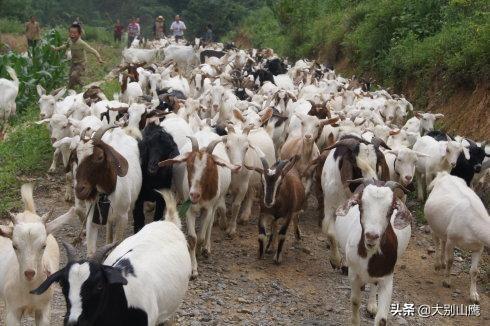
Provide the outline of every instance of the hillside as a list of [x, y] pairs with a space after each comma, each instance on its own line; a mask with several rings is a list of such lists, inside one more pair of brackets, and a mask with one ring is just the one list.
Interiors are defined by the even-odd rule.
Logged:
[[[375, 79], [377, 84], [390, 88], [392, 92], [405, 94], [413, 103], [416, 109], [441, 112], [445, 114], [443, 129], [479, 139], [488, 138], [490, 121], [488, 92], [490, 71], [490, 29], [489, 2], [478, 0], [448, 0], [440, 1], [396, 0], [392, 1], [356, 0], [345, 1], [333, 0], [276, 0], [251, 13], [234, 32], [229, 33], [228, 37], [245, 46], [270, 47], [281, 55], [294, 59], [306, 57], [335, 65], [337, 71], [348, 76], [354, 74]], [[476, 126], [468, 131], [467, 125]]]

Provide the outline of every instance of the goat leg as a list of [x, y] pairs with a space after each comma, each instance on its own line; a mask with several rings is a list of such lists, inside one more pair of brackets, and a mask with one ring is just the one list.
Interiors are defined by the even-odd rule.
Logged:
[[278, 243], [276, 255], [274, 260], [276, 264], [280, 264], [282, 261], [283, 251], [283, 247], [286, 237], [288, 228], [292, 218], [290, 215], [286, 220], [284, 224], [282, 224], [279, 230], [278, 235]]

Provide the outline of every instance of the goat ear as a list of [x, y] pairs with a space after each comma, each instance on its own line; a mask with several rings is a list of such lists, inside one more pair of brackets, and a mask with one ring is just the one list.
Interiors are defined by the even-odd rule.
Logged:
[[361, 194], [357, 193], [350, 198], [346, 201], [339, 207], [337, 209], [335, 213], [338, 216], [345, 216], [349, 212], [350, 208], [354, 206], [359, 204], [360, 196], [360, 195]]
[[171, 159], [169, 159], [159, 162], [159, 167], [168, 166], [178, 163], [181, 163], [187, 160], [190, 154], [190, 152], [189, 152], [182, 154]]
[[40, 85], [38, 84], [36, 87], [38, 95], [41, 96], [46, 94], [46, 90]]
[[104, 143], [102, 146], [109, 163], [113, 165], [115, 169], [118, 176], [123, 177], [127, 174], [128, 170], [128, 161], [118, 152], [111, 146], [107, 144]]
[[264, 172], [265, 171], [261, 168], [251, 166], [244, 164], [244, 166], [246, 169], [258, 172], [259, 174], [263, 174]]
[[128, 283], [127, 279], [123, 276], [120, 270], [111, 266], [109, 266], [103, 265], [102, 268], [107, 279], [109, 284], [114, 284], [125, 285]]
[[54, 97], [57, 101], [63, 97], [66, 91], [66, 87], [63, 87]]
[[50, 234], [58, 230], [59, 228], [68, 223], [77, 216], [76, 213], [75, 207], [71, 207], [66, 213], [47, 223], [46, 224], [46, 234]]
[[260, 119], [261, 125], [265, 124], [272, 116], [273, 115], [273, 111], [272, 107], [270, 107], [266, 109]]
[[470, 159], [470, 155], [469, 150], [467, 147], [463, 146], [462, 145], [462, 150], [463, 154], [468, 161]]
[[240, 171], [241, 166], [235, 165], [228, 162], [214, 155], [212, 155], [213, 159], [216, 164], [220, 166], [229, 168], [232, 172], [237, 172], [239, 169]]
[[9, 226], [0, 225], [0, 236], [5, 237], [11, 239], [12, 237], [13, 231], [13, 227]]
[[410, 212], [405, 205], [401, 200], [397, 199], [394, 207], [397, 211], [393, 223], [394, 228], [399, 230], [404, 228], [411, 224], [412, 216]]
[[418, 117], [416, 118], [421, 119], [422, 118], [422, 114], [419, 112], [414, 112], [415, 117]]
[[294, 166], [296, 163], [300, 158], [300, 156], [299, 155], [295, 155], [290, 159], [289, 160], [288, 164], [282, 169], [281, 173], [283, 176], [287, 174]]
[[32, 294], [40, 295], [44, 293], [54, 282], [59, 282], [62, 277], [64, 273], [64, 267], [48, 277], [44, 282], [39, 285], [39, 287], [29, 292]]
[[45, 119], [35, 122], [35, 124], [40, 125], [44, 123], [49, 123], [51, 119], [50, 118], [46, 118], [48, 119]]
[[242, 122], [245, 122], [246, 120], [243, 116], [241, 112], [237, 109], [233, 109], [233, 114], [235, 118]]
[[438, 113], [433, 116], [437, 119], [440, 118], [442, 118], [444, 117], [444, 114]]

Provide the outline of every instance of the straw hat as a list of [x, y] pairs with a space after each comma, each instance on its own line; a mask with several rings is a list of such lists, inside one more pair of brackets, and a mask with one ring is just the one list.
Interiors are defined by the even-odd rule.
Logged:
[[159, 21], [163, 21], [164, 20], [163, 16], [158, 16], [157, 19]]

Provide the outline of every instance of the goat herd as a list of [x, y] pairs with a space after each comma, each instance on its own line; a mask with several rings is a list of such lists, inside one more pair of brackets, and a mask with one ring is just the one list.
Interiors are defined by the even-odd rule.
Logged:
[[[476, 284], [478, 262], [485, 246], [490, 246], [490, 218], [484, 205], [473, 189], [487, 186], [490, 175], [489, 147], [483, 143], [433, 130], [436, 119], [443, 118], [442, 114], [417, 112], [405, 98], [382, 90], [371, 91], [369, 80], [343, 78], [329, 67], [303, 59], [291, 65], [269, 49], [246, 51], [216, 43], [206, 46], [176, 44], [166, 39], [123, 50], [123, 63], [107, 77], [119, 77], [121, 92], [110, 101], [98, 86], [92, 85], [81, 93], [63, 89], [48, 93], [38, 84], [41, 123], [48, 123], [54, 153], [50, 172], [55, 171], [60, 158], [66, 177], [65, 200], [76, 203], [69, 211], [53, 220], [36, 214], [32, 185], [26, 184], [20, 188], [25, 211], [11, 215], [11, 224], [0, 226], [0, 294], [6, 303], [6, 325], [19, 325], [23, 314], [34, 313], [37, 325], [49, 325], [53, 283], [59, 283], [66, 301], [65, 325], [156, 325], [171, 319], [185, 296], [189, 279], [198, 277], [198, 255], [211, 255], [211, 234], [216, 216], [220, 228], [230, 237], [237, 233], [237, 220], [246, 223], [253, 216], [258, 218], [258, 258], [264, 258], [266, 251], [273, 250], [273, 259], [279, 265], [283, 259], [284, 244], [291, 221], [296, 239], [301, 239], [300, 217], [310, 195], [316, 197], [321, 215], [318, 222], [329, 241], [331, 266], [347, 271], [351, 287], [352, 325], [360, 325], [360, 290], [366, 282], [371, 284], [367, 309], [375, 318], [375, 325], [386, 325], [392, 294], [394, 266], [406, 249], [411, 235], [412, 215], [404, 204], [415, 178], [419, 200], [425, 201], [424, 213], [433, 234], [437, 248], [435, 268], [444, 270], [444, 285], [449, 287], [454, 246], [472, 251], [470, 301], [479, 302]], [[86, 226], [87, 258], [78, 256], [72, 245], [63, 242], [68, 258], [68, 264], [59, 270], [60, 251], [52, 232], [77, 216]], [[106, 245], [97, 249], [97, 233], [102, 224], [106, 226]], [[134, 235], [124, 239], [124, 232], [131, 215], [134, 220]], [[187, 239], [181, 229], [179, 214], [186, 220]], [[153, 212], [154, 222], [145, 225], [145, 213]], [[261, 211], [252, 213], [253, 203], [259, 203]], [[196, 217], [200, 220], [199, 236], [196, 232]], [[14, 81], [16, 73], [9, 69]]]

